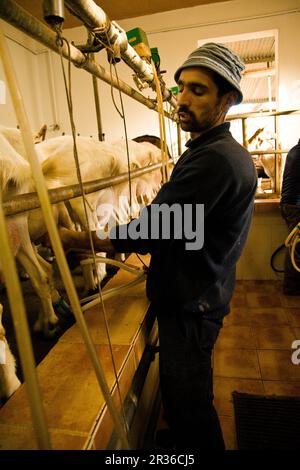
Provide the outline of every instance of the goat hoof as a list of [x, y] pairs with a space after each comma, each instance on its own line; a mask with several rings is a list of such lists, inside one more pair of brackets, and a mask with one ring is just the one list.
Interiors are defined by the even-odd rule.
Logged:
[[63, 319], [67, 319], [74, 318], [74, 316], [70, 306], [65, 300], [61, 297], [57, 302], [53, 304], [53, 307], [56, 313]]
[[52, 340], [58, 338], [61, 332], [61, 327], [56, 324], [48, 324], [47, 327], [42, 328], [44, 329], [36, 329], [34, 330], [34, 334], [37, 338], [46, 339]]
[[61, 332], [61, 327], [58, 325], [49, 324], [47, 329], [44, 331], [44, 335], [46, 338], [53, 339], [58, 338]]

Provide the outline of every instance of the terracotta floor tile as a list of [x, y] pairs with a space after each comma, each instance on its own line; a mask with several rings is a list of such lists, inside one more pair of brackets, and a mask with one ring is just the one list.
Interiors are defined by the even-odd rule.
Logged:
[[281, 302], [282, 306], [286, 307], [290, 307], [295, 308], [300, 307], [300, 296], [287, 296], [283, 294], [280, 295], [281, 299]]
[[280, 295], [276, 294], [272, 294], [258, 293], [255, 292], [251, 293], [251, 292], [246, 294], [246, 302], [248, 307], [280, 307], [281, 305], [281, 299]]
[[222, 349], [256, 349], [256, 344], [255, 339], [249, 326], [234, 325], [230, 325], [222, 328], [216, 343], [215, 348]]
[[268, 327], [259, 326], [253, 327], [253, 332], [256, 339], [258, 349], [290, 349], [291, 345], [295, 338], [295, 336], [290, 326], [281, 325], [280, 326]]
[[231, 325], [246, 325], [250, 326], [251, 325], [251, 321], [249, 313], [249, 309], [245, 307], [231, 307], [231, 310], [229, 314], [225, 316], [224, 321], [224, 326]]
[[291, 382], [269, 381], [263, 381], [264, 391], [265, 389], [265, 394], [271, 395], [288, 396], [296, 396], [300, 397], [300, 383], [295, 382]]
[[247, 281], [243, 281], [243, 285], [244, 289], [247, 293], [268, 294], [277, 294], [278, 292], [278, 281], [274, 280], [275, 281], [269, 280], [271, 281], [257, 280], [251, 280]]
[[223, 436], [225, 444], [225, 449], [228, 450], [237, 450], [236, 431], [234, 418], [230, 416], [219, 416], [221, 426], [223, 434]]
[[289, 322], [291, 326], [300, 327], [300, 309], [299, 307], [297, 308], [285, 308], [285, 312], [287, 316]]
[[258, 361], [256, 351], [249, 349], [216, 349], [214, 356], [214, 369], [215, 375], [225, 377], [230, 377], [256, 379], [260, 379], [260, 373]]
[[[38, 445], [32, 427], [9, 426], [4, 426], [0, 424], [0, 450], [38, 450]], [[53, 450], [80, 450], [84, 448], [84, 445], [88, 435], [78, 435], [70, 433], [65, 433], [53, 431], [50, 431], [50, 442]]]
[[235, 286], [234, 290], [234, 294], [240, 293], [242, 293], [240, 294], [245, 293], [245, 281], [239, 280], [237, 280]]
[[247, 306], [246, 301], [246, 294], [243, 292], [234, 292], [232, 297], [231, 304], [230, 302], [231, 307], [245, 307]]
[[297, 340], [300, 340], [300, 327], [296, 327], [292, 328], [295, 334]]
[[237, 391], [245, 393], [260, 394], [264, 392], [262, 381], [250, 379], [245, 379], [229, 378], [214, 376], [214, 403], [216, 408], [219, 415], [226, 415], [233, 416], [234, 414], [232, 398], [232, 392]]
[[300, 365], [294, 365], [291, 360], [292, 352], [291, 350], [258, 350], [259, 364], [260, 364], [262, 379], [265, 380], [294, 381], [292, 380], [300, 381]]
[[249, 308], [249, 316], [252, 326], [256, 326], [288, 325], [288, 316], [287, 316], [284, 308], [278, 307], [259, 307], [255, 308]]

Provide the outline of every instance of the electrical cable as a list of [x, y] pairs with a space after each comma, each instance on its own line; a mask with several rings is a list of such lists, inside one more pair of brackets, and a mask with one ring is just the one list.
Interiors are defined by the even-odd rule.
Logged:
[[284, 273], [284, 270], [277, 269], [275, 266], [274, 262], [277, 255], [281, 252], [284, 247], [285, 249], [285, 244], [283, 244], [279, 246], [273, 253], [270, 260], [270, 264], [273, 271], [277, 273]]
[[[121, 117], [123, 121], [124, 130], [126, 147], [127, 161], [128, 174], [129, 196], [129, 220], [132, 221], [132, 190], [130, 161], [130, 157], [128, 143], [127, 125], [126, 120], [123, 100], [122, 95], [120, 88], [118, 88], [121, 107], [121, 113], [115, 102], [113, 94], [113, 87], [111, 83], [111, 94], [115, 108]], [[115, 72], [118, 86], [119, 84], [119, 79], [118, 75], [117, 68], [113, 59], [114, 53], [110, 57], [110, 73], [112, 78], [112, 65], [113, 65]], [[106, 32], [107, 41], [109, 45], [110, 49], [114, 50], [113, 49], [108, 36]]]
[[[125, 139], [126, 144], [127, 162], [128, 174], [129, 196], [129, 210], [130, 208], [129, 219], [131, 222], [132, 218], [132, 197], [131, 176], [130, 159], [128, 143], [127, 124], [122, 95], [120, 88], [119, 89], [119, 94], [122, 111], [119, 110], [114, 99], [114, 93], [113, 95], [114, 90], [111, 84], [111, 94], [114, 106], [120, 116], [123, 120]], [[112, 53], [111, 58], [109, 62], [110, 64], [110, 73], [112, 77], [112, 64], [116, 75], [117, 83], [119, 83], [117, 68], [115, 62], [111, 59], [113, 59], [113, 52]], [[147, 270], [148, 267], [138, 253], [134, 253], [137, 257]], [[111, 44], [107, 32], [106, 34], [108, 43], [111, 51], [113, 51]]]

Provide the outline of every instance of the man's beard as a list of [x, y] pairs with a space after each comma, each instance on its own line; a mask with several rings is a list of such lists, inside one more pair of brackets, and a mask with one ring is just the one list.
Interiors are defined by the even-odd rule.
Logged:
[[200, 121], [197, 119], [194, 113], [190, 111], [184, 106], [179, 108], [178, 113], [183, 112], [189, 116], [190, 118], [188, 122], [180, 121], [180, 125], [183, 131], [187, 132], [198, 133], [202, 133], [208, 130], [213, 127], [220, 116], [221, 112], [220, 107], [216, 106], [210, 113], [202, 115]]

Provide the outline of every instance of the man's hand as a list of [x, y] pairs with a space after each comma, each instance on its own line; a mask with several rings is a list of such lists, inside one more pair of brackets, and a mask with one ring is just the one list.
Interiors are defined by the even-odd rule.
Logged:
[[[62, 244], [66, 252], [72, 249], [77, 250], [91, 250], [90, 237], [88, 231], [75, 231], [67, 229], [62, 227], [58, 229]], [[98, 252], [114, 252], [115, 250], [109, 238], [104, 239], [99, 239], [95, 231], [92, 231], [91, 233], [95, 251]], [[49, 235], [46, 240], [46, 245], [51, 246]]]

